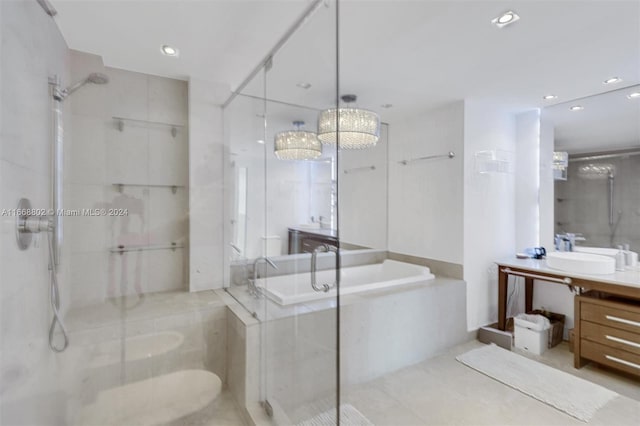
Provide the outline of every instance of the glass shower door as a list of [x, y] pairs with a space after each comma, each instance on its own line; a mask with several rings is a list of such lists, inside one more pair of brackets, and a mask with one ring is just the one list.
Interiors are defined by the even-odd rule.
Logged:
[[336, 408], [339, 396], [338, 329], [338, 257], [336, 145], [322, 144], [317, 137], [318, 117], [321, 111], [336, 107], [337, 78], [336, 23], [337, 1], [321, 2], [279, 51], [274, 54], [266, 74], [265, 207], [264, 254], [278, 266], [277, 270], [262, 262], [260, 271], [267, 276], [258, 284], [264, 293], [262, 324], [263, 373], [264, 405], [277, 424], [296, 424], [309, 421], [320, 424], [336, 424]]

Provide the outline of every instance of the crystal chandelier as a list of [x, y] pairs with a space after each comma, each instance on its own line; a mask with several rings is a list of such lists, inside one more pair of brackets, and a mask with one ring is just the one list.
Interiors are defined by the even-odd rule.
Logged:
[[[339, 149], [363, 149], [375, 146], [379, 138], [380, 130], [380, 123], [379, 116], [374, 112], [362, 109], [348, 107], [327, 109], [321, 112], [318, 119], [318, 132], [317, 137], [322, 143], [334, 146], [339, 139]], [[347, 104], [357, 101], [356, 95], [345, 95], [340, 98]]]
[[568, 162], [568, 152], [555, 151], [553, 154], [553, 168], [554, 180], [567, 180]]
[[297, 130], [286, 131], [277, 133], [274, 138], [274, 153], [277, 158], [283, 160], [310, 160], [318, 158], [322, 153], [322, 146], [316, 134], [312, 132], [301, 130], [301, 128], [304, 124], [304, 121], [294, 121], [293, 124]]

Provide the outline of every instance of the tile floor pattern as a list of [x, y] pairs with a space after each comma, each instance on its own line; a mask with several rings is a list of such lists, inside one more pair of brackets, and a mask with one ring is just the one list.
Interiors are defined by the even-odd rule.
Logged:
[[245, 425], [240, 409], [236, 403], [230, 391], [224, 390], [211, 404], [198, 412], [163, 425], [161, 426], [241, 426]]
[[[473, 341], [455, 347], [441, 355], [369, 382], [343, 390], [343, 402], [352, 404], [373, 423], [380, 426], [463, 425], [583, 425], [586, 424], [556, 409], [492, 379], [456, 361], [455, 356], [481, 346], [481, 342]], [[572, 358], [568, 345], [564, 343], [540, 356], [525, 355], [551, 366], [591, 381], [618, 392], [620, 396], [598, 411], [589, 425], [637, 425], [640, 420], [640, 380], [635, 380], [590, 364], [579, 371], [572, 368]], [[236, 426], [244, 424], [240, 412], [229, 392], [223, 392], [217, 400], [201, 412], [171, 423], [165, 426], [204, 425]], [[304, 409], [292, 416], [302, 421]]]
[[[554, 408], [504, 385], [456, 361], [455, 356], [483, 345], [475, 340], [456, 347], [444, 354], [385, 376], [379, 379], [344, 390], [343, 401], [352, 404], [376, 425], [410, 426], [419, 425], [583, 425], [586, 424]], [[640, 420], [640, 381], [636, 381], [590, 366], [577, 370], [572, 369], [572, 356], [565, 343], [534, 359], [612, 389], [622, 395], [598, 411], [589, 425], [638, 425]]]

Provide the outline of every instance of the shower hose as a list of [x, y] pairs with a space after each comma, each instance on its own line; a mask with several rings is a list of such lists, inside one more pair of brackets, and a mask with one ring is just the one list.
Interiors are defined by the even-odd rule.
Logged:
[[[53, 253], [54, 253], [53, 247], [52, 232], [48, 232], [49, 267], [50, 277], [50, 302], [53, 313], [53, 317], [49, 331], [49, 347], [55, 352], [63, 352], [68, 347], [69, 341], [66, 329], [60, 315], [60, 300], [55, 261]], [[54, 336], [56, 325], [60, 328], [64, 341], [61, 347], [54, 344]]]

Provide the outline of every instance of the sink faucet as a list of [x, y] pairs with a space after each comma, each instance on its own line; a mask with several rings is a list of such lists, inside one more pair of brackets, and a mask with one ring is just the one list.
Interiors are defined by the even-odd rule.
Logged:
[[555, 239], [555, 245], [556, 251], [564, 252], [565, 251], [570, 252], [574, 250], [576, 240], [577, 241], [587, 241], [580, 233], [566, 233], [564, 234], [556, 234]]
[[276, 270], [278, 270], [277, 266], [270, 258], [263, 256], [255, 259], [253, 266], [253, 280], [249, 282], [248, 292], [256, 298], [261, 296], [262, 294], [256, 285], [256, 282], [258, 278], [258, 264], [263, 261], [270, 266]]

